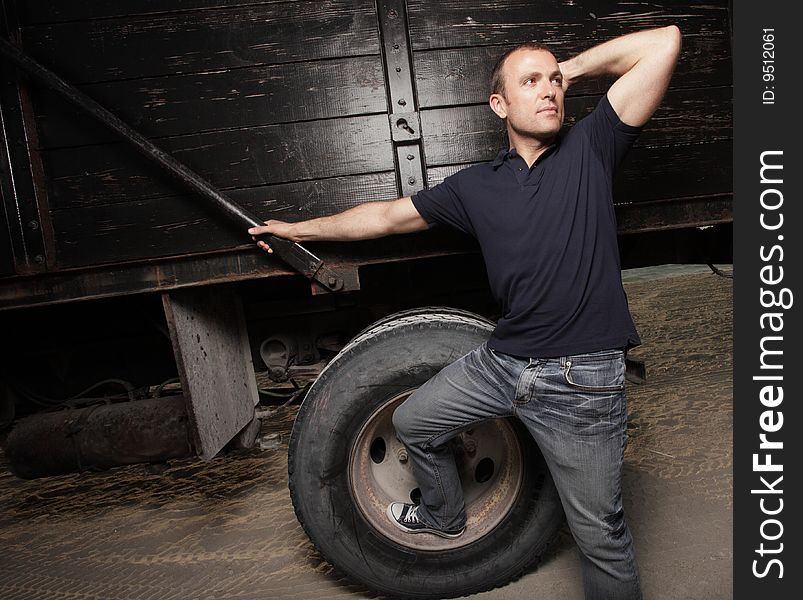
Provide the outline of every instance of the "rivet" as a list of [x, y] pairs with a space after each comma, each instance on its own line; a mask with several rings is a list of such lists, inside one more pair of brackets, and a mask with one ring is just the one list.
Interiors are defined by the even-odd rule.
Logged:
[[43, 264], [45, 261], [44, 256], [40, 254], [38, 254], [34, 256], [34, 261], [39, 264]]
[[395, 69], [397, 73], [401, 72], [402, 71], [401, 67], [396, 67], [396, 69]]
[[408, 154], [406, 158], [409, 160], [414, 160], [414, 155], [410, 154]]
[[398, 102], [399, 105], [404, 106], [406, 105], [406, 100], [402, 98], [403, 99], [399, 99]]
[[37, 230], [39, 228], [39, 224], [38, 221], [34, 220], [30, 220], [27, 224], [28, 227], [33, 230]]
[[416, 179], [413, 177], [411, 177], [408, 179], [408, 183], [411, 185], [412, 185], [416, 183]]

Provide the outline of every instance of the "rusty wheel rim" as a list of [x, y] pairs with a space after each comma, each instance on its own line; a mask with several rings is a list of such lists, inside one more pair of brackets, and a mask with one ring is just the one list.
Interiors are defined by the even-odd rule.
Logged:
[[447, 539], [428, 533], [410, 534], [401, 530], [389, 520], [386, 514], [387, 505], [395, 501], [405, 502], [417, 501], [416, 493], [417, 485], [403, 444], [396, 438], [391, 419], [393, 412], [414, 390], [409, 390], [383, 403], [369, 416], [357, 436], [351, 449], [349, 463], [349, 485], [352, 498], [364, 518], [372, 528], [384, 537], [400, 545], [422, 551], [437, 551], [465, 546], [485, 536], [504, 520], [514, 505], [521, 487], [524, 466], [518, 437], [508, 419], [495, 419], [483, 422], [457, 437], [454, 441], [456, 460], [463, 488], [467, 512], [466, 532], [457, 539]]

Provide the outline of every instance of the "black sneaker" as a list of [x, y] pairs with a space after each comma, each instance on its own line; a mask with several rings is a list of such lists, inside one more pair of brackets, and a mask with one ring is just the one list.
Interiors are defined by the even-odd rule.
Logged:
[[389, 505], [386, 512], [389, 518], [401, 529], [409, 533], [431, 533], [446, 538], [456, 538], [463, 534], [465, 527], [459, 530], [453, 531], [445, 531], [432, 528], [422, 522], [418, 516], [418, 505], [395, 502]]

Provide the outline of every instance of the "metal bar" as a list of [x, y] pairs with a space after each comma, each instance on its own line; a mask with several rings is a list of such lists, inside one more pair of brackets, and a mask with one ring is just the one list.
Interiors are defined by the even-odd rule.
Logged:
[[420, 116], [417, 110], [417, 95], [413, 73], [413, 60], [407, 17], [406, 0], [377, 0], [377, 15], [382, 44], [382, 54], [388, 93], [389, 126], [395, 152], [399, 192], [403, 196], [409, 196], [424, 188], [424, 169], [421, 146]]
[[402, 196], [410, 196], [423, 188], [423, 162], [421, 158], [421, 152], [419, 144], [396, 145], [396, 156], [400, 180]]
[[394, 114], [400, 112], [410, 113], [416, 111], [416, 101], [414, 85], [412, 74], [412, 57], [410, 44], [408, 38], [408, 31], [406, 4], [406, 0], [377, 0], [377, 7], [380, 30], [382, 41], [383, 59], [387, 78], [389, 94], [389, 113]]
[[[24, 53], [6, 39], [0, 38], [0, 54], [37, 81], [56, 92], [101, 122], [135, 147], [142, 155], [151, 160], [180, 182], [211, 202], [226, 215], [244, 228], [262, 225], [262, 221], [240, 207], [196, 173], [155, 145], [115, 115]], [[336, 291], [343, 287], [343, 278], [323, 265], [323, 261], [297, 243], [269, 234], [265, 240], [273, 249], [275, 254], [289, 265], [309, 278], [313, 279], [327, 290]]]

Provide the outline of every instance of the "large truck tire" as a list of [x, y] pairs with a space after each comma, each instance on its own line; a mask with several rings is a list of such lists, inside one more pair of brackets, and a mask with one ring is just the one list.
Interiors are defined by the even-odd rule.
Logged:
[[492, 419], [457, 437], [453, 443], [467, 504], [468, 521], [465, 533], [458, 539], [446, 539], [429, 534], [408, 534], [395, 527], [384, 513], [389, 502], [418, 500], [418, 492], [404, 448], [395, 435], [390, 418], [396, 406], [441, 369], [487, 340], [494, 324], [474, 314], [447, 309], [406, 311], [382, 320], [358, 335], [328, 364], [305, 397], [293, 428], [289, 448], [289, 481], [293, 505], [299, 521], [322, 556], [351, 579], [379, 593], [402, 598], [437, 598], [456, 597], [491, 589], [515, 579], [535, 565], [564, 518], [553, 480], [536, 445], [524, 427], [512, 419]]

